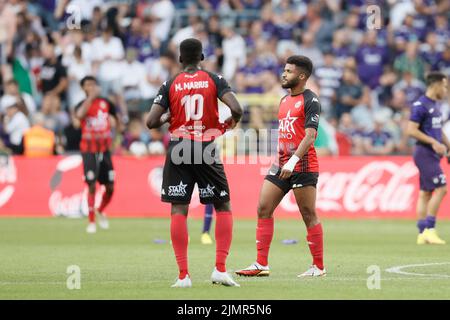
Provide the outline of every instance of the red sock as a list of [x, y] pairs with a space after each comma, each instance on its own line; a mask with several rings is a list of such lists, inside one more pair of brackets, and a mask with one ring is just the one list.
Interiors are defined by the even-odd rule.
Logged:
[[187, 257], [188, 241], [187, 216], [180, 214], [172, 214], [171, 217], [171, 224], [170, 228], [172, 244], [179, 269], [179, 279], [184, 279], [188, 272], [188, 261]]
[[256, 233], [257, 258], [257, 263], [264, 266], [268, 266], [268, 256], [271, 243], [273, 237], [274, 229], [274, 218], [268, 218], [264, 219], [258, 218]]
[[112, 198], [112, 193], [104, 192], [100, 206], [98, 210], [102, 213], [105, 208], [110, 202]]
[[313, 258], [313, 262], [319, 269], [323, 270], [324, 266], [323, 265], [323, 233], [322, 226], [319, 222], [319, 224], [307, 229], [308, 234], [307, 239], [311, 254]]
[[88, 193], [88, 203], [89, 221], [90, 223], [94, 223], [95, 221], [95, 209], [94, 211], [95, 203], [95, 192], [94, 194]]
[[232, 239], [233, 219], [231, 212], [217, 212], [216, 217], [215, 235], [216, 245], [216, 267], [219, 272], [226, 272], [226, 261], [229, 251], [231, 244]]

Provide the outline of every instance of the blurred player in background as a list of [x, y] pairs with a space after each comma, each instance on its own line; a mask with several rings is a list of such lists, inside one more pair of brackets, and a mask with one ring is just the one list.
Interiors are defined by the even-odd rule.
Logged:
[[448, 92], [448, 79], [443, 73], [437, 72], [431, 72], [426, 78], [427, 89], [425, 95], [421, 96], [413, 105], [408, 126], [408, 134], [417, 140], [413, 156], [416, 165], [419, 171], [420, 179], [420, 190], [416, 208], [418, 216], [417, 226], [419, 230], [419, 234], [417, 240], [417, 244], [445, 244], [445, 241], [440, 238], [437, 233], [435, 227], [437, 214], [442, 201], [447, 192], [446, 177], [440, 165], [440, 160], [450, 149], [450, 142], [442, 130], [443, 122], [441, 108], [439, 101], [447, 98]]
[[255, 263], [245, 269], [237, 271], [238, 276], [268, 276], [270, 271], [268, 263], [268, 256], [274, 230], [274, 222], [273, 215], [274, 211], [283, 198], [292, 189], [307, 230], [307, 240], [313, 260], [312, 266], [298, 277], [314, 276], [313, 277], [326, 275], [326, 271], [323, 264], [323, 235], [322, 226], [318, 219], [315, 208], [316, 196], [316, 188], [319, 172], [318, 162], [314, 144], [317, 135], [321, 106], [316, 94], [310, 90], [304, 87], [313, 70], [313, 64], [307, 56], [292, 56], [287, 59], [282, 78], [282, 87], [290, 90], [290, 94], [281, 99], [279, 110], [279, 133], [278, 148], [279, 152], [278, 161], [271, 168], [262, 186], [259, 199], [257, 230], [256, 228], [257, 259]]
[[210, 230], [213, 218], [214, 205], [210, 204], [206, 204], [205, 207], [203, 225], [202, 233], [201, 238], [201, 243], [204, 244], [211, 244], [214, 242], [213, 241], [210, 235]]
[[[214, 139], [223, 134], [226, 128], [234, 128], [242, 115], [242, 108], [224, 78], [201, 69], [199, 65], [204, 58], [202, 45], [199, 40], [191, 38], [180, 42], [180, 61], [184, 70], [162, 85], [147, 117], [147, 128], [157, 128], [169, 120], [171, 137], [164, 166], [161, 196], [163, 202], [171, 202], [171, 239], [179, 270], [179, 276], [173, 287], [192, 287], [188, 269], [187, 249], [188, 244], [187, 214], [194, 186], [198, 185], [201, 204], [213, 204], [217, 213], [215, 233], [216, 247], [216, 264], [211, 276], [211, 282], [231, 286], [239, 286], [226, 271], [226, 259], [231, 245], [233, 221], [231, 212], [229, 187], [223, 166], [216, 153]], [[231, 109], [232, 116], [223, 123], [219, 123], [218, 98]]]
[[[82, 135], [80, 145], [80, 150], [82, 154], [84, 171], [84, 178], [89, 188], [88, 193], [89, 224], [86, 230], [89, 233], [96, 233], [96, 228], [95, 215], [98, 214], [99, 218], [99, 226], [103, 229], [109, 229], [109, 223], [106, 216], [103, 211], [110, 202], [114, 191], [114, 170], [110, 152], [112, 141], [112, 129], [110, 115], [116, 119], [116, 123], [120, 125], [116, 112], [115, 106], [107, 99], [100, 97], [100, 89], [95, 78], [91, 76], [86, 76], [80, 82], [81, 86], [85, 93], [87, 98], [79, 103], [75, 108], [75, 115], [81, 122], [81, 127]], [[95, 208], [95, 201], [96, 183], [97, 181], [106, 187], [99, 208]]]

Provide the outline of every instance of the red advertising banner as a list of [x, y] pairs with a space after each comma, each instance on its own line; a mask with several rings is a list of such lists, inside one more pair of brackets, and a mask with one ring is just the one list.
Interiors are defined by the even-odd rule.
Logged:
[[[410, 157], [338, 157], [336, 158], [320, 158], [320, 176], [318, 186], [317, 209], [321, 217], [346, 218], [415, 218], [415, 204], [418, 191], [418, 172]], [[22, 157], [0, 157], [0, 216], [60, 216], [75, 217], [87, 214], [86, 196], [87, 190], [82, 178], [82, 160], [80, 155], [39, 159], [29, 159]], [[170, 205], [160, 201], [160, 192], [164, 157], [141, 158], [127, 157], [113, 157], [116, 174], [116, 184], [114, 197], [106, 211], [109, 216], [118, 217], [165, 217], [169, 215]], [[237, 218], [255, 218], [260, 188], [271, 161], [259, 161], [259, 164], [248, 164], [248, 158], [240, 158], [237, 162], [242, 164], [226, 164], [225, 168], [231, 191], [232, 210]], [[288, 193], [276, 211], [278, 217], [299, 217], [298, 208], [292, 193]], [[196, 217], [203, 216], [203, 206], [199, 203], [198, 192], [194, 190], [194, 194], [190, 208], [190, 215]], [[450, 218], [450, 201], [445, 198], [441, 210], [440, 217]], [[96, 199], [99, 204], [103, 190], [99, 186]], [[448, 176], [450, 172], [449, 166], [443, 162], [442, 167]]]

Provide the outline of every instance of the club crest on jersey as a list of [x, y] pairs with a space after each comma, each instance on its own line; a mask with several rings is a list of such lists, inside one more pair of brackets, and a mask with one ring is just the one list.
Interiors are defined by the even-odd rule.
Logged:
[[300, 108], [302, 105], [302, 101], [298, 101], [294, 106], [296, 109]]
[[102, 109], [106, 109], [107, 106], [105, 101], [101, 101], [99, 105], [100, 108]]
[[292, 133], [295, 134], [294, 123], [297, 118], [298, 120], [298, 117], [291, 117], [290, 113], [290, 109], [285, 118], [281, 119], [279, 119], [279, 134], [281, 138], [285, 138], [292, 139]]

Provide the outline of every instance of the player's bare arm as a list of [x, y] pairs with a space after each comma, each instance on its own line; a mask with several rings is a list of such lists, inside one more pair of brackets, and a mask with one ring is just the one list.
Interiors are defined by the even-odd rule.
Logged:
[[83, 119], [86, 115], [90, 107], [95, 99], [99, 97], [100, 93], [100, 87], [96, 86], [91, 89], [90, 89], [89, 93], [86, 98], [78, 109], [76, 110], [75, 115], [79, 120]]
[[229, 129], [233, 129], [241, 119], [243, 111], [241, 106], [233, 92], [227, 92], [222, 96], [220, 100], [224, 103], [230, 108], [232, 115], [232, 116], [225, 120], [225, 123], [228, 124]]
[[153, 104], [148, 115], [146, 120], [146, 124], [149, 129], [158, 128], [162, 126], [162, 125], [170, 120], [170, 112], [167, 112], [161, 105], [157, 104]]
[[423, 143], [430, 144], [435, 152], [443, 156], [446, 152], [446, 146], [433, 138], [425, 134], [421, 131], [419, 129], [419, 123], [413, 121], [409, 121], [407, 131], [408, 135], [418, 140]]
[[317, 134], [317, 130], [313, 128], [305, 128], [305, 136], [302, 140], [295, 152], [289, 160], [283, 167], [281, 171], [280, 178], [282, 179], [286, 179], [290, 177], [297, 163], [307, 152], [311, 146], [315, 141]]

